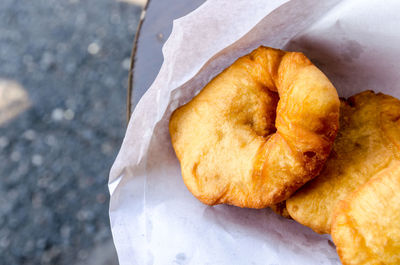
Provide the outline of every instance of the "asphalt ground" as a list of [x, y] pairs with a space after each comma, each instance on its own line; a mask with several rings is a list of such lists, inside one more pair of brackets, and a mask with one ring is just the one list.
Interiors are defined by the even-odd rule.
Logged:
[[126, 122], [126, 91], [130, 52], [141, 10], [138, 6], [112, 0], [0, 0], [0, 7], [0, 264], [116, 264], [116, 258], [111, 239], [108, 212], [109, 195], [107, 187], [108, 173], [122, 141]]

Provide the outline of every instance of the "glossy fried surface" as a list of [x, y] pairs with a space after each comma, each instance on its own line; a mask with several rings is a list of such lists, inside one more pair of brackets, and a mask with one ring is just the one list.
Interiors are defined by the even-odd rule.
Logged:
[[365, 183], [376, 174], [387, 167], [394, 161], [400, 158], [400, 101], [390, 96], [379, 94], [375, 94], [370, 90], [356, 95], [341, 104], [340, 128], [331, 153], [320, 175], [299, 189], [286, 203], [287, 210], [292, 218], [304, 225], [308, 226], [318, 233], [330, 233], [332, 212], [335, 206], [339, 201], [345, 198], [357, 188]]
[[400, 164], [398, 161], [380, 172], [364, 185], [338, 204], [335, 209], [332, 224], [332, 237], [337, 247], [337, 250], [341, 260], [344, 265], [373, 265], [377, 264], [394, 265], [400, 264]]
[[302, 53], [288, 52], [264, 47], [260, 47], [248, 55], [240, 58], [216, 77], [194, 98], [187, 104], [177, 109], [171, 116], [169, 128], [173, 147], [180, 162], [183, 179], [189, 190], [203, 203], [211, 205], [223, 203], [250, 208], [263, 208], [286, 199], [297, 189], [318, 174], [329, 153], [338, 129], [339, 101], [336, 90], [324, 74], [311, 63]]

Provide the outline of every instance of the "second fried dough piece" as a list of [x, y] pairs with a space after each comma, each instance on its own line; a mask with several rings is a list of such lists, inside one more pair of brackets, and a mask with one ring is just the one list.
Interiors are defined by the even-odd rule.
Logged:
[[290, 198], [286, 202], [287, 209], [291, 217], [300, 223], [309, 227], [319, 233], [330, 233], [332, 212], [337, 202], [343, 199], [361, 185], [365, 183], [378, 172], [388, 167], [391, 162], [400, 158], [400, 101], [390, 96], [382, 94], [375, 94], [371, 91], [366, 91], [352, 97], [346, 102], [342, 102], [341, 107], [340, 128], [331, 153], [320, 175], [302, 187]]
[[336, 90], [324, 74], [301, 53], [283, 51], [265, 47], [260, 47], [248, 55], [240, 58], [216, 77], [193, 99], [187, 104], [179, 108], [172, 114], [169, 126], [172, 144], [180, 163], [184, 182], [193, 195], [205, 204], [213, 205], [222, 203], [251, 208], [264, 208], [287, 198], [302, 185], [317, 175], [328, 156], [338, 129], [339, 101]]
[[373, 265], [377, 264], [394, 265], [400, 264], [400, 163], [398, 162], [380, 172], [364, 185], [358, 189], [344, 200], [337, 204], [333, 216], [331, 233], [341, 260], [344, 265]]

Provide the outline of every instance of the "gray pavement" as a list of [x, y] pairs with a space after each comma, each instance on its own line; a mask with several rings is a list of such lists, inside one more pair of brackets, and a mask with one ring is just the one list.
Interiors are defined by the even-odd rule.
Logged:
[[108, 173], [122, 140], [126, 119], [125, 115], [126, 89], [130, 52], [140, 13], [140, 8], [131, 4], [107, 0], [0, 0], [0, 7], [0, 264], [116, 264], [109, 225], [108, 210], [109, 197], [107, 187]]

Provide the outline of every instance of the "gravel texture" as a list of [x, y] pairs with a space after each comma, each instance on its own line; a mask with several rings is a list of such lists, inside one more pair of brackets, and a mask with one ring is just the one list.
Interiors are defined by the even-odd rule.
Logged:
[[140, 7], [112, 0], [0, 0], [0, 79], [16, 81], [25, 89], [31, 102], [31, 107], [13, 119], [0, 125], [0, 264], [85, 264], [96, 247], [110, 241], [111, 237], [108, 214], [109, 198], [107, 184], [109, 170], [121, 143], [126, 124], [126, 89], [130, 52], [140, 13]]

